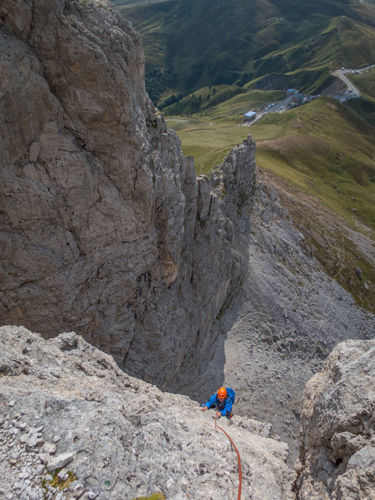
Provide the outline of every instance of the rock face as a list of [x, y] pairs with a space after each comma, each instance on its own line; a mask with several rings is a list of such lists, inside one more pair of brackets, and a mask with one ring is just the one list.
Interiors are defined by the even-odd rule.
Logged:
[[[191, 499], [237, 498], [238, 477], [236, 456], [224, 434], [215, 431], [211, 415], [200, 411], [199, 405], [184, 396], [162, 393], [154, 386], [130, 377], [120, 370], [111, 357], [96, 349], [73, 332], [62, 334], [53, 339], [47, 340], [20, 327], [1, 327], [0, 333], [0, 498], [27, 500], [87, 498], [110, 499], [128, 499], [157, 492], [163, 492], [168, 499], [180, 500]], [[241, 454], [243, 475], [243, 498], [285, 500], [294, 498], [291, 487], [294, 474], [286, 465], [287, 445], [269, 438], [270, 426], [234, 415], [231, 426], [222, 418], [219, 424], [229, 432]]]
[[347, 341], [339, 345], [328, 358], [322, 371], [311, 379], [307, 385], [303, 399], [302, 424], [302, 438], [300, 456], [302, 467], [298, 482], [298, 498], [303, 500], [312, 499], [343, 499], [347, 500], [375, 498], [375, 340], [367, 341]]
[[[325, 359], [337, 344], [349, 339], [375, 339], [375, 316], [358, 307], [353, 298], [334, 280], [327, 276], [306, 247], [305, 238], [291, 218], [287, 209], [300, 203], [288, 186], [288, 192], [268, 174], [260, 172], [256, 175], [258, 180], [251, 213], [251, 230], [249, 234], [248, 257], [248, 267], [241, 290], [227, 309], [223, 320], [227, 335], [218, 339], [212, 350], [212, 361], [206, 365], [208, 370], [187, 387], [182, 387], [186, 394], [200, 401], [208, 393], [223, 384], [235, 388], [239, 396], [237, 411], [242, 414], [271, 423], [275, 432], [289, 444], [291, 458], [297, 459], [301, 401], [305, 385], [310, 378], [322, 368]], [[318, 208], [305, 205], [303, 213], [310, 213]], [[353, 236], [359, 241], [361, 235], [357, 233]]]
[[[73, 332], [61, 334], [49, 341], [20, 327], [0, 327], [0, 494], [2, 498], [23, 500], [89, 498], [128, 498], [160, 492], [176, 500], [192, 498], [213, 499], [219, 497], [236, 499], [238, 483], [236, 457], [224, 435], [215, 431], [211, 415], [201, 412], [198, 404], [184, 396], [163, 393], [156, 387], [131, 377], [119, 369], [113, 358], [95, 348]], [[297, 480], [286, 464], [288, 449], [287, 444], [271, 439], [271, 426], [235, 414], [230, 424], [223, 418], [220, 423], [231, 435], [241, 454], [243, 475], [243, 498], [320, 500], [341, 499], [373, 499], [375, 491], [375, 412], [375, 340], [342, 342], [330, 355], [321, 371], [308, 382], [303, 401], [300, 457], [301, 463]]]
[[164, 121], [145, 94], [143, 76], [143, 57], [140, 40], [129, 24], [106, 4], [95, 0], [2, 0], [0, 7], [0, 111], [2, 118], [0, 125], [0, 316], [2, 324], [24, 325], [48, 336], [73, 329], [100, 348], [113, 354], [120, 366], [132, 374], [170, 388], [189, 373], [196, 373], [203, 357], [218, 333], [217, 317], [243, 275], [243, 233], [248, 230], [247, 206], [250, 201], [255, 179], [254, 146], [250, 140], [234, 149], [211, 179], [196, 179], [192, 158], [183, 158], [177, 136], [166, 128]]

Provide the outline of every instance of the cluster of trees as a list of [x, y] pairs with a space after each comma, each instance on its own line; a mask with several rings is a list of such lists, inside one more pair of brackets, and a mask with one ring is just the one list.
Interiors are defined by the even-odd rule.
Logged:
[[186, 94], [178, 94], [177, 97], [174, 93], [166, 99], [160, 106], [161, 109], [169, 108], [168, 111], [169, 114], [186, 114], [188, 115], [200, 112], [203, 109], [207, 108], [209, 104], [215, 103], [216, 89], [217, 88], [209, 86], [209, 93], [205, 95], [201, 94], [197, 95], [192, 95], [188, 98], [186, 98]]

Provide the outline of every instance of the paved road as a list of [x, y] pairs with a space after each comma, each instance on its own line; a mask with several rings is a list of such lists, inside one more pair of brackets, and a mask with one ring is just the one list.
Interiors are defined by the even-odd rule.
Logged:
[[352, 74], [353, 71], [360, 74], [361, 73], [365, 71], [367, 71], [375, 67], [375, 64], [372, 64], [363, 68], [357, 69], [339, 69], [332, 73], [332, 75], [337, 77], [341, 79], [346, 85], [348, 90], [353, 92], [352, 93], [352, 97], [360, 97], [361, 95], [360, 91], [358, 89], [348, 78], [345, 74]]
[[[375, 67], [375, 64], [374, 64], [367, 66], [353, 71], [359, 71], [360, 73], [371, 69]], [[350, 72], [354, 70], [349, 69], [347, 70], [344, 71]]]
[[352, 96], [355, 97], [360, 97], [360, 92], [357, 87], [356, 88], [345, 75], [344, 72], [346, 73], [349, 70], [343, 70], [339, 69], [341, 70], [337, 70], [334, 72], [332, 74], [342, 80], [346, 85], [348, 90], [352, 92]]

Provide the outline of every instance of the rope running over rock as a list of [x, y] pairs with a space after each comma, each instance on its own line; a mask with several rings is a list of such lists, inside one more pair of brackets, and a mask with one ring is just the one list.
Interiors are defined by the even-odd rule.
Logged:
[[215, 413], [215, 429], [219, 429], [220, 430], [227, 436], [237, 455], [238, 461], [239, 482], [238, 493], [238, 500], [241, 500], [242, 484], [242, 475], [241, 458], [237, 448], [229, 435], [224, 429], [217, 425], [217, 418]]

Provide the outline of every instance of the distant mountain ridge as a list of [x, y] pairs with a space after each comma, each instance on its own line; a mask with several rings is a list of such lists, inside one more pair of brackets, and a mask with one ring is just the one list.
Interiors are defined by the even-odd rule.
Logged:
[[162, 93], [168, 89], [189, 92], [208, 85], [233, 84], [241, 85], [254, 79], [271, 73], [290, 74], [302, 88], [306, 76], [299, 73], [314, 70], [320, 82], [316, 90], [329, 83], [329, 71], [340, 66], [359, 67], [375, 61], [375, 6], [355, 0], [319, 0], [313, 3], [293, 0], [219, 0], [215, 2], [207, 0], [167, 0], [158, 3], [144, 2], [128, 5], [130, 0], [115, 0], [114, 2], [143, 36], [146, 55], [146, 78], [148, 89], [153, 99], [157, 101]]

